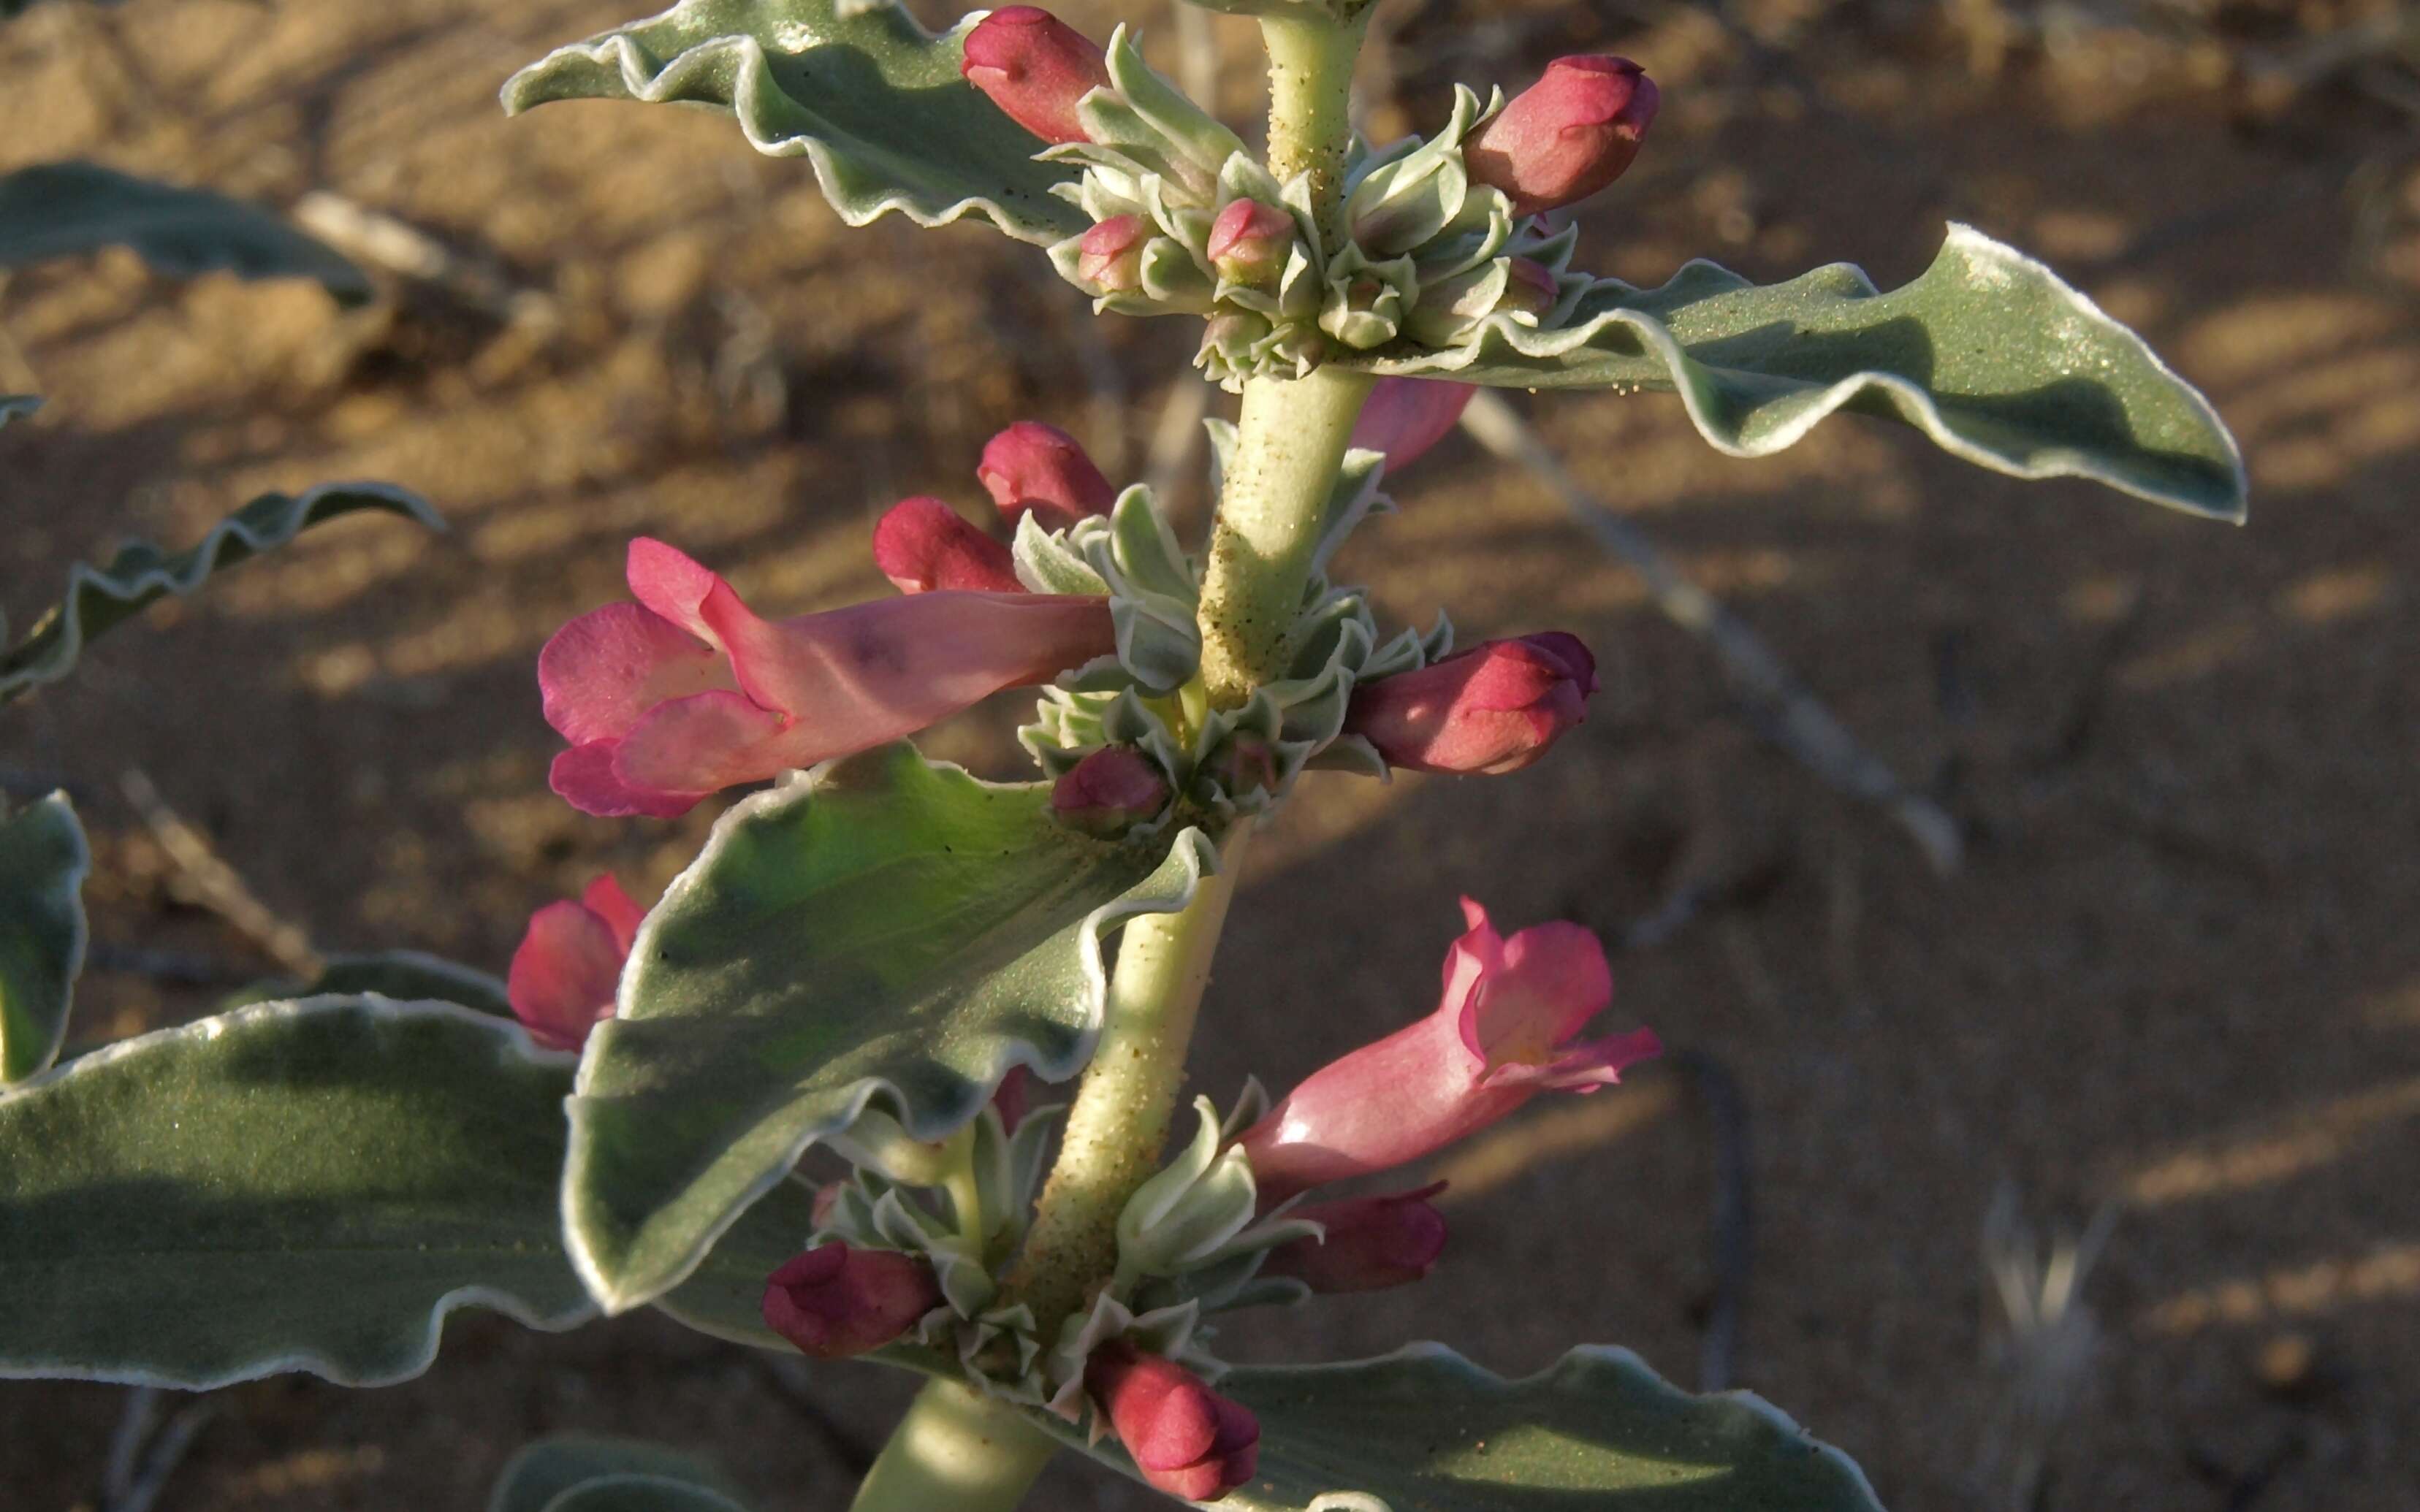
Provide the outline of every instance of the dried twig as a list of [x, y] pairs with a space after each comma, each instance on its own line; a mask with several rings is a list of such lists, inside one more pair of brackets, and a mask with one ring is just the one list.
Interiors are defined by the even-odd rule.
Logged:
[[1686, 1076], [1706, 1120], [1713, 1149], [1714, 1196], [1709, 1222], [1713, 1290], [1706, 1309], [1699, 1366], [1699, 1391], [1727, 1390], [1735, 1375], [1735, 1360], [1753, 1254], [1753, 1238], [1747, 1112], [1738, 1080], [1720, 1060], [1704, 1051], [1689, 1050], [1672, 1056], [1672, 1064]]
[[186, 1456], [194, 1441], [216, 1410], [214, 1404], [198, 1398], [159, 1426], [163, 1392], [158, 1387], [143, 1386], [131, 1389], [113, 1436], [103, 1475], [101, 1512], [150, 1512], [169, 1478]]
[[507, 325], [551, 328], [560, 322], [552, 297], [535, 289], [517, 286], [494, 262], [458, 253], [435, 238], [397, 217], [326, 191], [312, 191], [294, 205], [291, 214], [297, 223], [349, 256], [440, 289], [457, 301]]
[[234, 870], [218, 856], [206, 838], [169, 808], [148, 777], [139, 769], [129, 769], [120, 777], [121, 791], [197, 895], [195, 900], [257, 944], [288, 973], [306, 981], [320, 976], [324, 961], [300, 928], [285, 920], [261, 903]]
[[1962, 862], [1963, 842], [1957, 822], [1935, 803], [1905, 786], [1888, 765], [1862, 747], [1771, 648], [1722, 603], [1685, 579], [1654, 544], [1580, 485], [1539, 437], [1502, 397], [1482, 390], [1465, 411], [1462, 426], [1492, 455], [1528, 468], [1552, 488], [1577, 520], [1608, 550], [1640, 577], [1656, 605], [1668, 618], [1710, 642], [1759, 731], [1839, 791], [1880, 808], [1914, 838], [1937, 873], [1953, 873]]
[[2062, 1230], [2044, 1250], [2022, 1214], [2014, 1186], [2002, 1184], [1985, 1217], [1982, 1243], [1984, 1267], [2003, 1317], [1996, 1348], [2008, 1389], [1983, 1449], [1980, 1473], [1988, 1481], [2005, 1467], [2009, 1512], [2038, 1512], [2046, 1504], [2052, 1455], [2066, 1423], [2089, 1391], [2102, 1338], [2096, 1319], [2081, 1299], [2082, 1287], [2105, 1246], [2118, 1211], [2113, 1204], [2102, 1207], [2081, 1236]]

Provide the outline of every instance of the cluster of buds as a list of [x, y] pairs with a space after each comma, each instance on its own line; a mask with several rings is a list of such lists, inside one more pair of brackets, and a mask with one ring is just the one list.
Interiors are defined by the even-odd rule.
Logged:
[[1046, 146], [1039, 158], [1079, 165], [1080, 180], [1060, 188], [1094, 224], [1050, 252], [1063, 275], [1094, 297], [1096, 308], [1136, 314], [1197, 314], [1209, 321], [1198, 361], [1212, 378], [1233, 388], [1256, 374], [1304, 374], [1336, 350], [1365, 352], [1405, 341], [1433, 348], [1462, 345], [1492, 319], [1551, 327], [1566, 316], [1592, 280], [1568, 271], [1572, 236], [1548, 234], [1535, 217], [1600, 191], [1627, 168], [1656, 109], [1656, 90], [1634, 63], [1616, 57], [1561, 58], [1511, 104], [1458, 87], [1452, 117], [1432, 141], [1412, 137], [1348, 162], [1341, 240], [1325, 239], [1306, 177], [1280, 184], [1233, 134], [1145, 65], [1123, 26], [1105, 50], [1044, 10], [1018, 6], [993, 12], [967, 34], [962, 69], [967, 79]]

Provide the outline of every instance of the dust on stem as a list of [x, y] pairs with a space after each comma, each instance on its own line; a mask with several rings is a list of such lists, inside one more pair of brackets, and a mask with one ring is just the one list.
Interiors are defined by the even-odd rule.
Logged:
[[1006, 1300], [1029, 1304], [1044, 1337], [1050, 1337], [1060, 1320], [1084, 1307], [1090, 1291], [1113, 1274], [1117, 1258], [1116, 1221], [1130, 1196], [1159, 1168], [1195, 1022], [1250, 829], [1249, 820], [1228, 835], [1218, 872], [1202, 880], [1190, 906], [1174, 915], [1144, 915], [1127, 925], [1122, 935], [1102, 1035], [1066, 1119], [1060, 1154], [1046, 1185], [1022, 1253], [1008, 1281]]

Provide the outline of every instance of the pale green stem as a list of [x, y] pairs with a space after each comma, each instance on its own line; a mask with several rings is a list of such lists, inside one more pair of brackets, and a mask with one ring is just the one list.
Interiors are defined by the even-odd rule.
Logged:
[[1297, 619], [1325, 520], [1325, 505], [1336, 482], [1355, 422], [1374, 380], [1367, 376], [1326, 365], [1299, 379], [1253, 378], [1245, 387], [1236, 449], [1225, 477], [1201, 597], [1202, 676], [1214, 705], [1237, 707], [1258, 687], [1283, 675], [1292, 648], [1287, 641]]
[[1309, 173], [1312, 202], [1328, 250], [1340, 249], [1344, 238], [1334, 213], [1340, 202], [1350, 139], [1349, 100], [1354, 65], [1366, 29], [1370, 8], [1364, 5], [1349, 22], [1341, 24], [1329, 20], [1263, 17], [1262, 27], [1269, 62], [1270, 113], [1268, 167], [1281, 184]]
[[1088, 1304], [1088, 1293], [1111, 1277], [1117, 1261], [1116, 1222], [1128, 1198], [1157, 1168], [1184, 1073], [1187, 1049], [1250, 829], [1246, 820], [1225, 841], [1218, 872], [1201, 881], [1191, 904], [1180, 913], [1141, 916], [1124, 929], [1100, 1039], [1065, 1121], [1061, 1148], [1004, 1300], [1030, 1304], [1045, 1339], [1052, 1337], [1060, 1321]]
[[980, 1396], [957, 1381], [933, 1380], [924, 1386], [867, 1473], [851, 1505], [851, 1512], [1012, 1512], [1058, 1447], [1056, 1442], [1020, 1419], [1013, 1408]]

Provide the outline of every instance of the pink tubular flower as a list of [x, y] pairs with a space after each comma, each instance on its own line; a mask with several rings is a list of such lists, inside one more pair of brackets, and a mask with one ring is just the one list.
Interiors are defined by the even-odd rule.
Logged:
[[809, 1356], [823, 1359], [851, 1358], [892, 1342], [943, 1300], [929, 1262], [896, 1251], [854, 1249], [842, 1242], [827, 1242], [794, 1257], [770, 1273], [761, 1304], [766, 1323]]
[[1446, 1188], [1441, 1181], [1412, 1191], [1362, 1197], [1289, 1210], [1288, 1217], [1320, 1222], [1326, 1228], [1325, 1239], [1302, 1238], [1275, 1248], [1264, 1261], [1260, 1274], [1302, 1280], [1315, 1292], [1326, 1294], [1390, 1288], [1423, 1279], [1440, 1257], [1448, 1235], [1445, 1220], [1429, 1200]]
[[552, 764], [551, 787], [576, 807], [593, 814], [677, 816], [712, 793], [905, 737], [1005, 687], [1039, 684], [1115, 648], [1107, 601], [1093, 597], [941, 590], [770, 623], [756, 616], [721, 578], [667, 545], [642, 537], [630, 546], [627, 578], [638, 603], [610, 605], [570, 621], [540, 652], [539, 675], [547, 720], [573, 745]]
[[1586, 702], [1598, 688], [1592, 656], [1578, 639], [1564, 632], [1544, 632], [1514, 640], [1487, 641], [1426, 667], [1356, 687], [1343, 729], [1369, 739], [1390, 764], [1417, 771], [1460, 775], [1502, 775], [1533, 764], [1562, 733], [1584, 720]]
[[1012, 6], [990, 12], [966, 38], [961, 67], [964, 77], [1027, 131], [1053, 146], [1089, 140], [1076, 107], [1091, 89], [1110, 85], [1103, 49], [1039, 7]]
[[1182, 1366], [1118, 1338], [1094, 1350], [1086, 1365], [1084, 1385], [1149, 1483], [1169, 1495], [1194, 1502], [1214, 1501], [1250, 1479], [1256, 1469], [1260, 1427], [1250, 1411], [1219, 1395]]
[[1010, 425], [986, 442], [976, 474], [1012, 529], [1024, 513], [1037, 513], [1043, 525], [1054, 530], [1066, 528], [1088, 517], [1109, 513], [1118, 493], [1081, 446], [1065, 431], [1039, 422], [1026, 421]]
[[1106, 838], [1118, 835], [1133, 825], [1150, 819], [1166, 808], [1172, 791], [1157, 765], [1132, 746], [1109, 746], [1089, 753], [1053, 785], [1051, 802], [1055, 818], [1079, 831]]
[[1477, 902], [1462, 901], [1468, 928], [1446, 955], [1441, 1002], [1434, 1013], [1316, 1072], [1241, 1137], [1264, 1207], [1315, 1186], [1386, 1170], [1423, 1157], [1511, 1114], [1542, 1090], [1592, 1091], [1662, 1048], [1652, 1029], [1575, 1043], [1572, 1038], [1611, 1001], [1611, 978], [1596, 936], [1575, 923], [1548, 922], [1502, 938]]
[[1010, 548], [975, 526], [940, 500], [921, 496], [902, 501], [882, 516], [874, 532], [873, 551], [877, 566], [901, 593], [913, 594], [939, 590], [1023, 594], [1026, 590], [1016, 576]]
[[537, 1042], [551, 1049], [581, 1049], [595, 1024], [613, 1015], [619, 979], [644, 912], [608, 873], [591, 882], [579, 902], [560, 901], [535, 911], [512, 959], [507, 976], [507, 997], [514, 1013]]
[[1274, 284], [1284, 269], [1287, 254], [1298, 231], [1292, 214], [1255, 200], [1240, 199], [1231, 202], [1213, 222], [1206, 247], [1206, 256], [1221, 277], [1238, 285], [1258, 285]]
[[1350, 447], [1385, 453], [1388, 473], [1398, 472], [1453, 430], [1478, 386], [1442, 380], [1392, 377], [1380, 379], [1373, 387], [1351, 435]]
[[1465, 146], [1469, 180], [1499, 189], [1511, 198], [1515, 217], [1526, 217], [1580, 200], [1606, 187], [1629, 166], [1657, 109], [1659, 91], [1636, 62], [1614, 56], [1572, 56], [1550, 62], [1539, 82], [1517, 97]]
[[1141, 285], [1140, 257], [1147, 236], [1144, 223], [1140, 215], [1124, 214], [1097, 223], [1080, 237], [1077, 268], [1079, 278], [1096, 292], [1105, 294], [1132, 292]]

